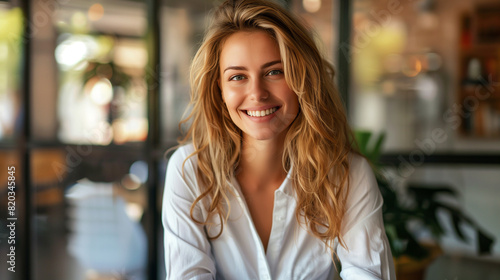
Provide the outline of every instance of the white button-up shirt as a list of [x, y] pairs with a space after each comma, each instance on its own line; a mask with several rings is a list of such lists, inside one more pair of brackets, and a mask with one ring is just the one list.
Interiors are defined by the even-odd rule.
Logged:
[[[230, 202], [230, 215], [220, 237], [214, 240], [209, 240], [206, 235], [213, 236], [219, 234], [220, 224], [218, 217], [212, 218], [214, 226], [201, 225], [193, 221], [190, 216], [191, 205], [200, 194], [199, 183], [196, 176], [197, 157], [193, 157], [186, 161], [183, 177], [182, 163], [193, 150], [192, 144], [180, 148], [173, 154], [168, 163], [163, 201], [162, 218], [164, 229], [165, 259], [167, 279], [312, 279], [334, 279], [338, 274], [332, 261], [331, 253], [320, 240], [309, 233], [305, 225], [298, 223], [295, 217], [296, 201], [289, 175], [274, 193], [274, 203], [272, 227], [266, 253], [256, 230], [246, 203], [236, 179], [229, 182], [236, 195], [229, 194]], [[350, 190], [347, 199], [347, 207], [342, 226], [342, 231], [347, 250], [335, 243], [335, 249], [341, 263], [340, 275], [344, 280], [381, 279], [395, 279], [393, 261], [382, 221], [382, 198], [370, 167], [366, 160], [359, 156], [351, 156]], [[194, 209], [193, 216], [200, 221], [206, 221], [207, 211], [198, 203]]]

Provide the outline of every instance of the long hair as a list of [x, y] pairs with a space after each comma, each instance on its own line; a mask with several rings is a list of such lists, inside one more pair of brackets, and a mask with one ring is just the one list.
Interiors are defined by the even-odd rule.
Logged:
[[[192, 142], [195, 150], [190, 156], [197, 156], [198, 162], [197, 178], [201, 181], [201, 194], [194, 202], [191, 208], [191, 218], [201, 224], [207, 225], [210, 218], [218, 216], [220, 220], [220, 233], [208, 238], [218, 238], [229, 215], [230, 208], [226, 211], [224, 205], [229, 206], [229, 195], [231, 191], [228, 183], [234, 175], [240, 160], [242, 135], [241, 131], [232, 121], [222, 99], [217, 81], [220, 74], [219, 63], [222, 46], [229, 36], [240, 31], [263, 30], [269, 33], [278, 44], [284, 69], [285, 79], [290, 89], [297, 94], [300, 108], [299, 112], [286, 134], [282, 161], [285, 170], [290, 171], [297, 202], [296, 219], [333, 251], [334, 239], [338, 238], [340, 245], [345, 247], [341, 234], [341, 225], [345, 210], [345, 203], [349, 182], [349, 155], [352, 151], [352, 139], [343, 105], [333, 82], [334, 74], [332, 66], [323, 59], [307, 29], [285, 9], [273, 2], [261, 0], [225, 1], [213, 14], [212, 21], [191, 66], [191, 113], [179, 125], [190, 123], [184, 138], [180, 140], [180, 144]], [[193, 209], [199, 202], [206, 208], [208, 215], [205, 221], [197, 221], [193, 215]]]

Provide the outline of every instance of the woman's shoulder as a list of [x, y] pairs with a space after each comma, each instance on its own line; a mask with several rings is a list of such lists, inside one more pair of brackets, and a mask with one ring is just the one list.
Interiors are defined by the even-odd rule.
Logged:
[[172, 154], [169, 158], [168, 160], [169, 164], [174, 162], [177, 166], [178, 163], [182, 164], [187, 158], [189, 162], [196, 163], [198, 157], [194, 156], [189, 157], [194, 153], [195, 149], [192, 143], [189, 143], [178, 147]]
[[355, 153], [351, 153], [350, 158], [349, 174], [350, 178], [350, 193], [357, 195], [365, 195], [368, 193], [371, 195], [377, 196], [378, 191], [379, 193], [377, 182], [373, 171], [371, 166], [369, 162], [366, 158], [359, 154]]
[[355, 175], [360, 173], [364, 173], [369, 172], [367, 173], [372, 173], [372, 169], [368, 160], [363, 156], [358, 153], [352, 151], [349, 155], [350, 175]]
[[186, 144], [177, 148], [169, 158], [166, 173], [165, 189], [169, 192], [185, 198], [189, 197], [193, 198], [197, 197], [199, 193], [198, 188], [198, 183], [196, 174], [197, 170], [197, 156], [191, 156], [195, 150], [193, 144]]
[[191, 143], [180, 146], [176, 149], [168, 159], [168, 163], [167, 170], [176, 170], [184, 174], [188, 173], [194, 173], [197, 168], [197, 162], [198, 160], [196, 155], [192, 156], [195, 151], [195, 149], [192, 143]]

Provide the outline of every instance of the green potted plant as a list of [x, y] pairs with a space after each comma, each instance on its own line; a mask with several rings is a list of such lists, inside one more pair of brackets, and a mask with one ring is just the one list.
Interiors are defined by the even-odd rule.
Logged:
[[[469, 242], [459, 225], [466, 224], [473, 228], [477, 234], [477, 248], [478, 254], [490, 254], [494, 240], [481, 230], [477, 223], [453, 203], [447, 202], [439, 198], [445, 196], [451, 199], [457, 199], [458, 194], [452, 187], [444, 185], [435, 185], [410, 183], [406, 187], [407, 194], [404, 199], [396, 191], [389, 180], [384, 174], [385, 170], [380, 161], [381, 148], [386, 134], [381, 134], [375, 138], [370, 131], [355, 131], [355, 136], [358, 146], [358, 150], [371, 162], [384, 202], [383, 210], [384, 224], [395, 262], [397, 275], [397, 279], [423, 279], [427, 267], [441, 252], [439, 245], [439, 240], [445, 233], [444, 227], [438, 218], [438, 211], [443, 210], [449, 214], [453, 230], [457, 238], [464, 242]], [[417, 223], [428, 230], [436, 243], [432, 245], [421, 243], [410, 228], [410, 223]]]

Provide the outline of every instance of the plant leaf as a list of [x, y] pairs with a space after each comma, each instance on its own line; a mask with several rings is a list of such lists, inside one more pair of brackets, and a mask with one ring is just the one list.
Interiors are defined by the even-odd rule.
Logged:
[[450, 212], [450, 213], [452, 217], [452, 222], [454, 230], [457, 235], [462, 241], [467, 242], [467, 239], [463, 233], [460, 227], [461, 217], [455, 212]]
[[492, 244], [493, 246], [494, 241], [495, 240], [491, 238], [485, 234], [485, 233], [478, 229], [477, 231], [478, 249], [478, 254], [482, 255], [483, 254], [491, 254]]
[[378, 138], [372, 150], [372, 157], [373, 161], [375, 164], [379, 164], [379, 159], [381, 152], [381, 148], [383, 143], [385, 139], [385, 133], [381, 133], [378, 137]]
[[368, 144], [369, 140], [371, 137], [372, 133], [368, 131], [357, 130], [353, 132], [359, 149], [359, 152], [371, 160], [373, 160], [368, 152]]

